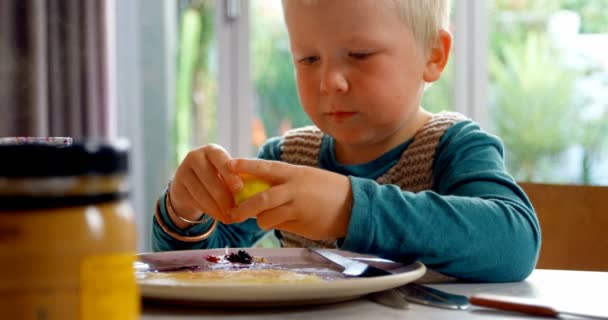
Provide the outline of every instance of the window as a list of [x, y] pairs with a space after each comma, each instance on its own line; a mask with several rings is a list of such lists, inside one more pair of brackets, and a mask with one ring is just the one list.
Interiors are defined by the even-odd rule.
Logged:
[[608, 134], [608, 17], [604, 14], [608, 8], [608, 3], [600, 0], [518, 1], [495, 0], [491, 9], [491, 33], [489, 49], [490, 111], [494, 130], [505, 141], [508, 170], [519, 180], [560, 183], [591, 184], [608, 184]]
[[179, 14], [179, 42], [177, 46], [178, 79], [176, 89], [176, 118], [174, 124], [174, 142], [176, 146], [175, 166], [193, 147], [211, 143], [218, 143], [224, 147], [233, 155], [251, 155], [250, 134], [251, 110], [252, 106], [249, 57], [250, 37], [249, 12], [248, 1], [240, 0], [181, 0]]
[[302, 109], [298, 99], [293, 71], [293, 66], [289, 48], [289, 43], [281, 8], [281, 0], [254, 0], [250, 2], [251, 12], [251, 53], [254, 100], [254, 115], [252, 125], [252, 142], [257, 149], [267, 137], [279, 135], [289, 129], [312, 124]]
[[216, 28], [216, 3], [212, 1], [201, 0], [197, 1], [183, 2], [179, 12], [179, 36], [177, 46], [177, 61], [175, 99], [175, 120], [173, 128], [176, 149], [174, 163], [178, 164], [188, 151], [197, 145], [204, 145], [218, 140], [217, 129], [218, 62]]

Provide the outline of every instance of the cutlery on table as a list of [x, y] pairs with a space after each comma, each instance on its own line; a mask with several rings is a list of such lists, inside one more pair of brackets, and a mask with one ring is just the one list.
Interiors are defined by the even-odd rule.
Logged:
[[[431, 306], [450, 309], [457, 309], [464, 310], [470, 307], [467, 296], [458, 295], [445, 292], [419, 284], [409, 283], [395, 289], [402, 293], [405, 300], [415, 303]], [[390, 275], [394, 274], [389, 271], [358, 261], [345, 257], [331, 250], [315, 248], [307, 248], [311, 251], [340, 266], [345, 269], [341, 272], [345, 275], [355, 277], [368, 277]]]
[[382, 305], [397, 309], [409, 309], [409, 305], [408, 301], [404, 299], [402, 294], [396, 289], [388, 289], [390, 290], [385, 290], [368, 294], [367, 297], [372, 301]]
[[558, 317], [561, 315], [568, 315], [596, 319], [608, 319], [608, 315], [603, 316], [560, 310], [544, 303], [537, 299], [506, 296], [493, 294], [478, 294], [470, 297], [470, 303], [474, 305], [508, 311], [520, 312], [533, 315], [549, 317]]

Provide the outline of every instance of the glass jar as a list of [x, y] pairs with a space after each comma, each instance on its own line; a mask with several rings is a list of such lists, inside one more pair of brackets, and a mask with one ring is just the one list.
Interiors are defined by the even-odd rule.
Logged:
[[136, 251], [136, 230], [133, 212], [128, 201], [128, 144], [121, 140], [113, 142], [90, 142], [63, 144], [53, 144], [36, 142], [0, 144], [0, 307], [3, 319], [139, 319], [140, 300], [133, 269]]

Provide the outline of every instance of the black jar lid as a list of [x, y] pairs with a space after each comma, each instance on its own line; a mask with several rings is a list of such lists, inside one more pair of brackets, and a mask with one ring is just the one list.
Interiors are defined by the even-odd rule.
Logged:
[[25, 143], [16, 143], [0, 144], [0, 177], [59, 177], [68, 176], [126, 174], [128, 170], [128, 160], [129, 142], [123, 138], [110, 141], [95, 141], [91, 140], [75, 141], [69, 145], [65, 144]]

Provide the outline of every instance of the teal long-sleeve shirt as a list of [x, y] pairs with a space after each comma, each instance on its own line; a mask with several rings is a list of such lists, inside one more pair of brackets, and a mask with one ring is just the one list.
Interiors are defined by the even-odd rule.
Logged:
[[[400, 190], [396, 185], [379, 185], [375, 180], [395, 164], [412, 140], [408, 141], [370, 162], [356, 165], [342, 165], [336, 161], [332, 138], [325, 135], [321, 146], [319, 168], [349, 176], [352, 185], [353, 203], [347, 235], [338, 242], [341, 249], [396, 259], [415, 258], [433, 270], [467, 281], [499, 282], [520, 281], [528, 276], [536, 265], [541, 239], [539, 224], [529, 200], [504, 167], [502, 142], [496, 137], [481, 130], [476, 123], [466, 120], [455, 124], [447, 130], [440, 140], [433, 166], [433, 186], [431, 190], [414, 193]], [[198, 243], [186, 243], [175, 240], [161, 230], [156, 221], [153, 222], [152, 246], [155, 251], [225, 247], [249, 247], [264, 234], [253, 218], [239, 224], [224, 225], [220, 223], [211, 237]], [[282, 137], [271, 138], [261, 149], [257, 157], [270, 160], [280, 160]], [[186, 230], [178, 230], [168, 217], [165, 207], [160, 205], [162, 220], [173, 230], [183, 235], [195, 235], [204, 232], [210, 225], [196, 225]]]

